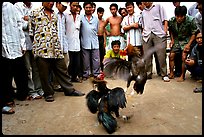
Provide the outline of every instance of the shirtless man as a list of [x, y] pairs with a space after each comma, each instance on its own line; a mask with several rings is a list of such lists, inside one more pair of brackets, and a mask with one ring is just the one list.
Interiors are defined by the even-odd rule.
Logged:
[[100, 65], [102, 72], [103, 70], [103, 64], [102, 62], [105, 55], [106, 40], [106, 36], [105, 29], [106, 31], [105, 26], [105, 20], [102, 18], [104, 14], [104, 8], [100, 7], [98, 8], [97, 9], [97, 13], [99, 21], [98, 37], [99, 42], [100, 58]]
[[118, 9], [118, 5], [116, 3], [112, 3], [110, 6], [110, 11], [112, 15], [113, 16], [108, 17], [106, 20], [105, 27], [109, 22], [110, 24], [110, 31], [109, 40], [108, 44], [109, 43], [106, 47], [106, 51], [113, 49], [111, 47], [111, 42], [115, 40], [119, 40], [121, 43], [120, 49], [124, 49], [126, 45], [124, 43], [124, 38], [121, 34], [121, 28], [122, 16], [117, 15]]

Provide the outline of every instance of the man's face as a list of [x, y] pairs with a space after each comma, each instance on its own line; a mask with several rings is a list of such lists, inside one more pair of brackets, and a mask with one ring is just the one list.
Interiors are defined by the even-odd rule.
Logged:
[[196, 36], [196, 41], [198, 44], [198, 46], [202, 46], [202, 33], [198, 33]]
[[104, 12], [97, 12], [98, 18], [101, 19], [102, 19]]
[[199, 3], [198, 5], [198, 9], [202, 16], [202, 3]]
[[126, 8], [128, 12], [129, 15], [132, 15], [134, 13], [134, 9], [133, 5], [128, 5]]
[[120, 46], [118, 45], [113, 45], [113, 52], [116, 54], [118, 54], [120, 50]]
[[110, 9], [111, 14], [114, 16], [118, 15], [117, 14], [117, 10], [115, 6], [112, 6]]
[[84, 8], [86, 16], [87, 15], [91, 15], [93, 11], [92, 5], [91, 4], [87, 4]]
[[122, 9], [124, 10], [121, 10], [121, 16], [124, 17], [128, 15], [129, 14], [125, 11], [127, 10]]
[[138, 7], [142, 12], [145, 7], [144, 2], [140, 2], [142, 3], [138, 5]]
[[178, 22], [179, 24], [183, 22], [184, 21], [186, 16], [178, 15], [176, 17], [177, 24]]
[[150, 8], [152, 6], [153, 2], [143, 2], [143, 3], [146, 8]]
[[48, 10], [52, 10], [53, 6], [54, 6], [54, 2], [43, 2], [43, 4], [44, 8]]
[[70, 6], [70, 11], [76, 13], [78, 11], [79, 3], [80, 2], [72, 2], [72, 4]]
[[63, 13], [67, 8], [67, 6], [62, 5], [64, 4], [57, 3], [56, 6], [58, 8], [59, 12]]

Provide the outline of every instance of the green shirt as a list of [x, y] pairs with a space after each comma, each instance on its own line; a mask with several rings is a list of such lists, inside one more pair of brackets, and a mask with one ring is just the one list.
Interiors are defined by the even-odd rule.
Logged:
[[114, 53], [113, 50], [109, 50], [108, 52], [107, 50], [106, 56], [105, 54], [104, 58], [116, 58], [125, 59], [127, 57], [125, 56], [120, 54], [122, 51], [123, 53], [123, 50], [119, 50], [121, 51], [117, 54]]
[[196, 25], [195, 18], [191, 16], [186, 15], [186, 17], [185, 21], [181, 23], [179, 27], [178, 26], [178, 25], [176, 21], [176, 17], [172, 17], [169, 21], [168, 24], [169, 30], [172, 34], [174, 39], [174, 43], [173, 48], [181, 48], [183, 50], [185, 45], [189, 42], [191, 36], [194, 35], [197, 30], [198, 29]]

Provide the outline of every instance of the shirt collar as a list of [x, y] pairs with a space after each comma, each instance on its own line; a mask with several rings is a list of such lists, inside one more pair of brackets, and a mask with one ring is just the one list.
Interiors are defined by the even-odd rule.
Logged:
[[155, 8], [155, 4], [151, 4], [153, 5], [149, 8], [145, 8], [147, 7], [143, 8], [148, 11], [150, 11], [154, 6]]

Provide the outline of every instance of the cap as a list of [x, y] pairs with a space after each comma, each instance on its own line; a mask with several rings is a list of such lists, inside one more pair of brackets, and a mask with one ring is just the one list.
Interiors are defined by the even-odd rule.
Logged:
[[61, 2], [61, 4], [68, 7], [68, 2]]

